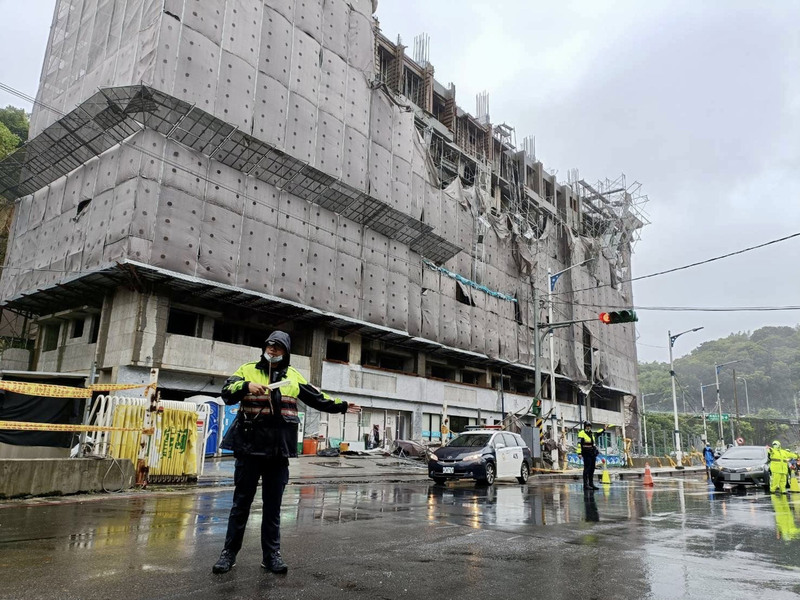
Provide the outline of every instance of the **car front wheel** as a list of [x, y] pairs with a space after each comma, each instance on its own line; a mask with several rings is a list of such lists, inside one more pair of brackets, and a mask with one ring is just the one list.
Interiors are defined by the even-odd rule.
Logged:
[[524, 484], [528, 481], [530, 474], [530, 469], [527, 463], [523, 462], [522, 464], [520, 476], [517, 478], [520, 484]]
[[724, 485], [723, 481], [719, 480], [713, 480], [713, 484], [716, 491], [722, 491], [724, 487]]
[[496, 472], [495, 467], [493, 463], [490, 462], [485, 465], [485, 477], [479, 482], [485, 485], [491, 486], [495, 482], [496, 476]]
[[435, 476], [431, 478], [433, 479], [433, 480], [436, 485], [444, 485], [446, 481], [446, 478], [442, 477]]

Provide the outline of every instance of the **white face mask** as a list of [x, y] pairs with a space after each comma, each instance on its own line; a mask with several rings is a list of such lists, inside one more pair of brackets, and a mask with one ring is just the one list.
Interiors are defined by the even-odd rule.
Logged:
[[271, 356], [264, 354], [262, 354], [262, 356], [265, 360], [271, 364], [276, 364], [281, 362], [281, 360], [285, 357], [281, 356]]

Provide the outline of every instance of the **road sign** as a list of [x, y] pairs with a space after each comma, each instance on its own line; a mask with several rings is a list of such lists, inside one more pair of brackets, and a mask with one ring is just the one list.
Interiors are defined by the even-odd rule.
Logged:
[[[710, 413], [707, 417], [708, 422], [709, 421], [719, 421], [719, 414], [717, 413]], [[730, 414], [728, 413], [723, 413], [722, 416], [722, 421], [727, 423], [730, 419]]]

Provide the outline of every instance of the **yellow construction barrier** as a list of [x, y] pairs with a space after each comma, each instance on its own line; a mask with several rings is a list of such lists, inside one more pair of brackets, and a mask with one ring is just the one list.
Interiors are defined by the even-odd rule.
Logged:
[[111, 436], [108, 453], [116, 458], [131, 460], [135, 466], [139, 452], [142, 430], [144, 422], [145, 406], [119, 405], [114, 410], [112, 425], [115, 429]]
[[155, 434], [159, 453], [159, 459], [156, 466], [150, 469], [150, 476], [176, 477], [194, 476], [198, 473], [196, 445], [197, 441], [197, 413], [172, 409], [166, 409], [159, 413]]

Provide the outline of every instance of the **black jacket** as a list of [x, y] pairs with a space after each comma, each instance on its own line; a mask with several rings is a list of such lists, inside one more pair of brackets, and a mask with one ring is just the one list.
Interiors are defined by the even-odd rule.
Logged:
[[[283, 345], [287, 352], [283, 360], [277, 364], [270, 364], [263, 355], [259, 361], [243, 364], [225, 383], [222, 390], [222, 399], [227, 405], [240, 404], [237, 416], [224, 438], [221, 447], [233, 451], [235, 455], [255, 455], [286, 458], [297, 456], [298, 430], [298, 400], [321, 411], [332, 413], [346, 413], [348, 403], [333, 399], [308, 383], [300, 373], [290, 365], [290, 337], [283, 332], [274, 332], [267, 341], [275, 341]], [[270, 391], [268, 396], [256, 397], [249, 394], [248, 387], [249, 382], [265, 385], [288, 379], [290, 384]]]

